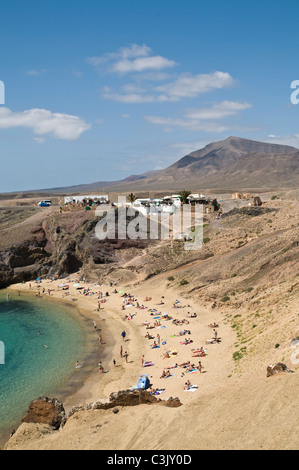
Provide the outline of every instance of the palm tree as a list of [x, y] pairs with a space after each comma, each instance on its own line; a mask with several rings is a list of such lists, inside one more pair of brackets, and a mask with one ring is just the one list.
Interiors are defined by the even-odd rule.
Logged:
[[127, 197], [129, 202], [131, 203], [135, 202], [137, 198], [136, 197], [133, 193], [130, 193]]
[[187, 198], [190, 196], [191, 192], [192, 191], [184, 190], [178, 193], [181, 199], [183, 204], [186, 204], [187, 202]]

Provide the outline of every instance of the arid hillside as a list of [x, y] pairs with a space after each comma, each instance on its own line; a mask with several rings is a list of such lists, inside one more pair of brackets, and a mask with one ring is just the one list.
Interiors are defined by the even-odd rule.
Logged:
[[[163, 242], [145, 246], [134, 247], [120, 246], [111, 250], [110, 264], [96, 264], [92, 255], [87, 257], [88, 262], [81, 267], [80, 274], [93, 279], [114, 279], [128, 291], [155, 294], [157, 299], [167, 295], [190, 302], [206, 322], [217, 319], [225, 328], [225, 341], [222, 358], [213, 363], [213, 371], [197, 394], [180, 408], [165, 408], [143, 405], [132, 408], [122, 407], [116, 415], [111, 411], [81, 410], [74, 414], [61, 431], [53, 431], [46, 426], [25, 423], [7, 445], [7, 449], [178, 449], [298, 449], [297, 401], [298, 377], [298, 363], [291, 341], [299, 337], [298, 303], [299, 293], [299, 238], [298, 191], [274, 193], [261, 207], [236, 204], [234, 208], [227, 202], [228, 209], [219, 220], [214, 213], [205, 217], [203, 246], [201, 250], [186, 252], [182, 242]], [[55, 234], [54, 225], [58, 220], [63, 234], [68, 239], [75, 234], [76, 246], [84, 243], [83, 232], [94, 223], [86, 214], [75, 220], [69, 213], [58, 219], [58, 213], [47, 218], [47, 233]], [[267, 366], [279, 362], [284, 363], [293, 373], [282, 373], [267, 378]], [[107, 250], [106, 245], [99, 245], [99, 250]]]

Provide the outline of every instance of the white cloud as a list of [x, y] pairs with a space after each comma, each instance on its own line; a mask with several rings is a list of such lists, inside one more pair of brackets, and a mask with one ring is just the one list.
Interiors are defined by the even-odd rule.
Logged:
[[178, 127], [182, 129], [194, 131], [215, 132], [217, 133], [227, 131], [231, 128], [213, 121], [218, 119], [222, 119], [229, 116], [237, 114], [240, 111], [251, 107], [250, 103], [243, 103], [228, 101], [223, 101], [223, 102], [215, 104], [209, 108], [195, 109], [191, 109], [187, 110], [183, 117], [177, 118], [166, 118], [158, 116], [145, 116], [145, 119], [149, 122], [156, 125], [164, 126], [164, 132], [170, 132], [173, 128]]
[[253, 106], [249, 103], [244, 103], [229, 101], [222, 101], [224, 102], [214, 104], [211, 108], [193, 109], [189, 109], [185, 115], [189, 119], [220, 119], [236, 114], [240, 111], [251, 108]]
[[45, 139], [41, 137], [34, 137], [33, 140], [38, 143], [41, 144], [45, 142]]
[[268, 142], [283, 145], [295, 147], [297, 149], [299, 149], [299, 134], [296, 134], [284, 136], [279, 136], [272, 134], [271, 134], [267, 137], [271, 140], [268, 140]]
[[42, 74], [48, 72], [46, 71], [48, 70], [44, 69], [39, 70], [33, 69], [27, 71], [27, 75], [32, 76], [38, 76]]
[[173, 61], [168, 59], [161, 56], [153, 56], [151, 57], [147, 57], [137, 58], [133, 60], [129, 60], [127, 59], [118, 61], [111, 67], [111, 71], [114, 71], [123, 74], [131, 72], [142, 72], [148, 70], [160, 70], [168, 67], [172, 67], [177, 64]]
[[31, 76], [36, 76], [41, 75], [39, 74], [41, 73], [36, 70], [29, 70], [28, 69], [27, 74]]
[[209, 141], [194, 141], [190, 142], [179, 142], [171, 145], [170, 147], [176, 150], [181, 154], [187, 155], [194, 151], [198, 150], [203, 148], [211, 142]]
[[[135, 84], [129, 84], [122, 87], [122, 92], [112, 92], [109, 87], [104, 87], [103, 98], [126, 103], [164, 102], [173, 102], [188, 98], [195, 97], [199, 94], [210, 91], [216, 88], [224, 88], [232, 85], [234, 82], [233, 78], [227, 73], [221, 72], [216, 72], [212, 74], [190, 75], [182, 75], [175, 81], [158, 86], [143, 88]], [[244, 105], [239, 103], [229, 102], [228, 101], [220, 104], [218, 109], [214, 108], [214, 113], [218, 112], [233, 114]]]
[[21, 112], [14, 112], [7, 108], [0, 108], [0, 129], [7, 129], [17, 127], [22, 127], [32, 129], [35, 135], [40, 136], [49, 136], [57, 139], [70, 140], [77, 140], [83, 133], [92, 127], [83, 120], [76, 116], [52, 112], [44, 109], [32, 109]]
[[116, 52], [104, 54], [103, 56], [97, 57], [91, 57], [87, 59], [88, 63], [96, 67], [106, 64], [108, 71], [121, 74], [125, 74], [133, 72], [158, 71], [165, 68], [174, 67], [176, 62], [163, 57], [159, 55], [153, 55], [151, 48], [150, 48], [144, 44], [142, 45], [134, 44], [129, 47], [120, 48]]
[[149, 122], [157, 125], [164, 126], [165, 131], [169, 132], [172, 128], [178, 127], [185, 130], [197, 131], [210, 132], [216, 132], [216, 133], [228, 131], [230, 129], [226, 126], [222, 125], [218, 123], [208, 122], [204, 122], [197, 120], [186, 119], [176, 118], [165, 118], [157, 116], [145, 116], [145, 119]]
[[156, 101], [156, 97], [153, 95], [144, 95], [136, 93], [123, 94], [107, 91], [106, 88], [104, 92], [102, 95], [103, 98], [119, 102], [126, 103], [141, 103], [152, 102]]
[[197, 74], [199, 75], [185, 74], [181, 75], [173, 82], [156, 87], [156, 91], [165, 93], [169, 98], [178, 99], [196, 97], [198, 94], [210, 91], [214, 89], [220, 89], [232, 86], [234, 81], [230, 74], [224, 72], [219, 71], [209, 74]]

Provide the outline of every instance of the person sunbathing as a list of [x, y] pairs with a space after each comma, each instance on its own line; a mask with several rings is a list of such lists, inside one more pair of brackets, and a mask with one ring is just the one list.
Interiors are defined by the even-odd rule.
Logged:
[[160, 378], [163, 379], [161, 378], [166, 378], [170, 376], [171, 375], [169, 371], [166, 372], [164, 369], [163, 372]]
[[193, 314], [188, 314], [188, 317], [191, 318], [197, 318], [197, 314], [195, 313]]
[[190, 366], [191, 364], [191, 362], [189, 361], [184, 363], [183, 363], [178, 366], [184, 368], [185, 368]]
[[206, 357], [206, 353], [200, 351], [196, 351], [192, 353], [194, 354], [191, 356], [195, 358], [198, 357]]
[[157, 343], [156, 342], [155, 340], [152, 346], [152, 349], [158, 348], [159, 347]]
[[146, 336], [145, 334], [145, 338], [150, 339], [154, 339], [154, 336], [153, 336], [148, 333], [147, 334]]
[[178, 367], [178, 365], [176, 362], [173, 366], [166, 368], [167, 370], [174, 369]]
[[181, 331], [180, 331], [178, 336], [183, 336], [187, 334], [189, 334], [190, 336], [191, 332], [190, 330], [183, 330]]
[[170, 358], [169, 352], [167, 350], [164, 354], [164, 357], [162, 358], [166, 359]]
[[192, 343], [193, 343], [193, 339], [192, 341], [189, 337], [188, 339], [186, 338], [184, 342], [182, 344], [188, 345]]
[[189, 380], [185, 383], [184, 390], [189, 390], [191, 386], [192, 386], [190, 381]]

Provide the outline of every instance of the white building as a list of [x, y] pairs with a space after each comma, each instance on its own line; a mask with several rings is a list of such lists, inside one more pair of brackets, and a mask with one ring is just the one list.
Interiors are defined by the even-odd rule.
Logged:
[[66, 205], [71, 203], [75, 204], [82, 203], [85, 201], [89, 202], [91, 200], [95, 203], [104, 203], [104, 204], [108, 203], [109, 199], [108, 195], [84, 195], [82, 196], [71, 196], [65, 197], [65, 203]]

